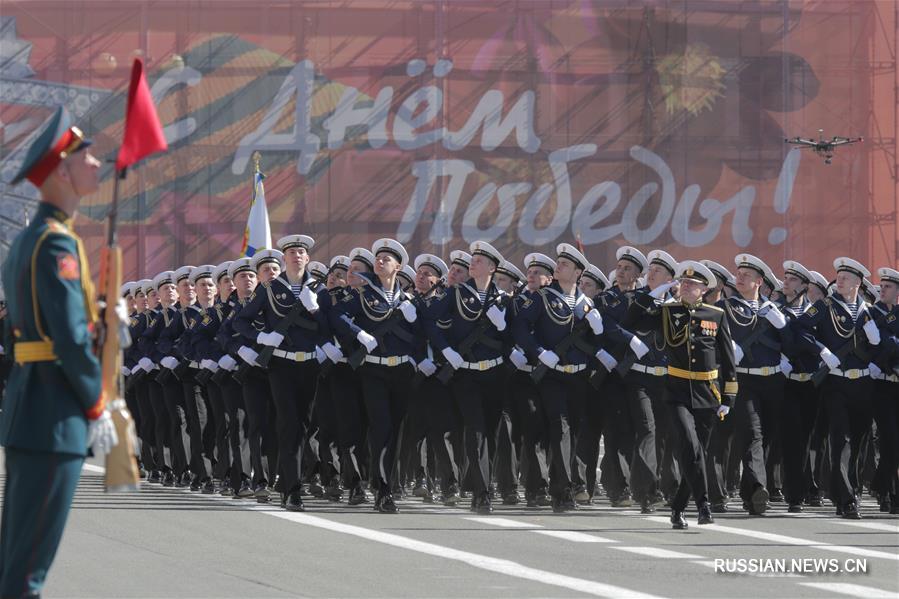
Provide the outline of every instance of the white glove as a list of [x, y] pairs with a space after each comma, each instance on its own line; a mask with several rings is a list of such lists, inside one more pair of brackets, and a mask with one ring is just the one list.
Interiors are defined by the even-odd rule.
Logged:
[[257, 335], [257, 343], [277, 348], [279, 347], [285, 336], [274, 331], [269, 333], [261, 332]]
[[215, 372], [218, 368], [218, 363], [210, 359], [202, 359], [201, 362], [201, 367], [210, 371]]
[[498, 331], [503, 331], [506, 327], [505, 317], [506, 313], [505, 309], [500, 308], [495, 305], [491, 305], [491, 307], [487, 310], [486, 314], [488, 318]]
[[769, 304], [768, 309], [764, 315], [764, 318], [770, 322], [776, 329], [783, 329], [786, 325], [786, 319], [782, 312], [773, 304]]
[[523, 352], [516, 348], [511, 351], [509, 358], [511, 362], [515, 365], [518, 370], [523, 370], [527, 364], [527, 359]]
[[879, 378], [883, 374], [881, 370], [877, 365], [873, 363], [869, 363], [868, 367], [870, 374], [870, 378]]
[[782, 372], [785, 377], [789, 375], [793, 370], [793, 368], [787, 357], [781, 354], [780, 367]]
[[672, 288], [677, 285], [677, 281], [675, 280], [663, 284], [651, 291], [649, 294], [652, 298], [656, 299], [660, 299]]
[[139, 367], [148, 373], [152, 372], [155, 367], [155, 365], [150, 359], [146, 357], [142, 357], [138, 363]]
[[320, 364], [323, 364], [327, 358], [327, 355], [322, 348], [316, 345], [315, 349], [316, 359]]
[[359, 342], [364, 346], [369, 353], [373, 351], [378, 345], [377, 340], [371, 335], [367, 331], [361, 330], [356, 337]]
[[113, 421], [109, 410], [104, 410], [100, 417], [94, 420], [90, 421], [89, 425], [87, 446], [92, 449], [95, 455], [108, 453], [112, 448], [118, 444], [118, 439]]
[[863, 329], [867, 337], [869, 342], [873, 345], [878, 345], [881, 341], [880, 333], [874, 321], [872, 320], [868, 320], [863, 327]]
[[317, 294], [308, 287], [304, 286], [300, 292], [299, 299], [308, 312], [316, 312], [319, 308]]
[[732, 344], [735, 357], [735, 364], [740, 364], [744, 356], [744, 353], [741, 346], [732, 340]]
[[460, 369], [464, 361], [461, 355], [457, 351], [450, 347], [448, 347], [441, 351], [443, 355], [449, 364], [455, 369]]
[[126, 325], [130, 324], [130, 319], [128, 311], [128, 307], [126, 302], [124, 298], [120, 298], [117, 303], [115, 310], [120, 322], [126, 324]]
[[417, 365], [418, 370], [426, 376], [432, 376], [436, 371], [436, 366], [430, 358], [426, 358]]
[[238, 355], [247, 363], [253, 366], [259, 366], [256, 362], [256, 358], [258, 357], [258, 353], [252, 349], [246, 346], [242, 346], [238, 351]]
[[544, 350], [538, 355], [538, 359], [545, 365], [549, 368], [553, 368], [559, 363], [560, 359], [558, 355], [551, 350]]
[[593, 308], [586, 313], [585, 318], [592, 330], [594, 334], [598, 335], [602, 334], [604, 329], [603, 326], [602, 318], [598, 311]]
[[220, 358], [217, 365], [227, 371], [233, 370], [237, 367], [237, 363], [234, 358], [227, 354], [225, 354]]
[[178, 365], [178, 360], [171, 356], [167, 356], [162, 358], [160, 362], [163, 367], [174, 370]]
[[404, 300], [398, 307], [404, 318], [408, 323], [412, 323], [416, 321], [417, 317], [415, 306], [408, 300]]
[[337, 363], [344, 357], [344, 355], [341, 350], [329, 341], [322, 346], [322, 350], [324, 351], [328, 358], [330, 358], [332, 362]]
[[610, 354], [604, 349], [600, 349], [595, 355], [602, 365], [610, 372], [617, 366], [617, 360]]
[[634, 335], [631, 339], [629, 345], [630, 347], [639, 360], [641, 358], [649, 352], [649, 348], [638, 336]]
[[726, 405], [721, 405], [718, 407], [717, 414], [719, 420], [723, 420], [728, 414], [730, 410], [730, 407]]
[[840, 361], [828, 348], [824, 347], [819, 354], [821, 358], [827, 366], [831, 369], [839, 369], [840, 365]]
[[123, 366], [121, 369], [122, 376], [126, 377], [131, 375], [131, 370], [127, 367]]

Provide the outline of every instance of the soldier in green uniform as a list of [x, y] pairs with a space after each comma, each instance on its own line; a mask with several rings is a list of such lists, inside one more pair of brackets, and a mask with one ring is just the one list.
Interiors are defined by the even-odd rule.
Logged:
[[70, 224], [81, 197], [97, 191], [99, 162], [86, 148], [90, 143], [72, 123], [66, 110], [59, 107], [29, 149], [13, 185], [26, 178], [41, 190], [42, 200], [30, 225], [14, 240], [2, 272], [3, 286], [8, 292], [8, 309], [3, 344], [14, 357], [3, 411], [0, 415], [0, 442], [5, 448], [6, 480], [0, 536], [0, 597], [38, 597], [58, 547], [88, 447], [105, 454], [118, 440], [102, 392], [99, 362], [92, 352], [92, 327], [98, 320], [85, 250]]

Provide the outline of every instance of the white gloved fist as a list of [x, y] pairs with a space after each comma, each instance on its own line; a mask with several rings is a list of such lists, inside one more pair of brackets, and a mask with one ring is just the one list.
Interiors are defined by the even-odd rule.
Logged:
[[744, 353], [741, 346], [732, 340], [732, 345], [735, 357], [735, 364], [739, 365], [744, 357]]
[[641, 358], [649, 352], [649, 347], [636, 335], [631, 338], [629, 345], [630, 347], [639, 360]]
[[726, 405], [720, 405], [717, 410], [717, 415], [719, 420], [723, 420], [729, 413], [730, 407]]
[[881, 341], [881, 337], [878, 329], [875, 322], [873, 320], [869, 320], [864, 324], [863, 329], [867, 337], [869, 342], [873, 345], [878, 345]]
[[340, 349], [331, 342], [330, 341], [325, 343], [321, 348], [332, 362], [337, 363], [344, 358], [344, 355]]
[[599, 312], [595, 309], [591, 309], [586, 313], [585, 318], [592, 330], [594, 334], [598, 335], [602, 334], [604, 329], [603, 324], [602, 318]]
[[649, 294], [652, 298], [657, 299], [662, 299], [667, 292], [672, 288], [678, 284], [676, 280], [661, 285], [650, 292]]
[[321, 364], [324, 363], [327, 358], [327, 355], [321, 347], [317, 346], [316, 345], [315, 350], [316, 358], [317, 362]]
[[258, 357], [258, 353], [252, 349], [246, 346], [242, 346], [238, 351], [238, 355], [247, 363], [253, 366], [258, 366], [256, 359]]
[[512, 350], [509, 356], [510, 360], [517, 369], [522, 370], [527, 366], [528, 362], [526, 357], [524, 353], [516, 348]]
[[122, 366], [121, 371], [122, 376], [126, 376], [124, 377], [130, 376], [132, 371], [128, 367], [124, 366]]
[[261, 345], [271, 346], [275, 348], [279, 347], [284, 338], [282, 334], [275, 332], [265, 333], [267, 332], [259, 332], [257, 336], [256, 342]]
[[793, 368], [787, 357], [781, 354], [780, 367], [783, 374], [786, 378], [793, 370]]
[[178, 360], [171, 356], [167, 356], [162, 358], [160, 362], [163, 367], [173, 370], [178, 367]]
[[426, 376], [432, 376], [436, 371], [436, 366], [430, 358], [426, 358], [417, 365], [418, 370]]
[[370, 353], [376, 349], [378, 345], [377, 340], [372, 335], [365, 331], [361, 329], [356, 337], [359, 342], [364, 346], [369, 353]]
[[210, 359], [202, 359], [201, 362], [201, 367], [210, 371], [214, 372], [218, 370], [218, 363]]
[[498, 331], [503, 331], [506, 327], [505, 314], [506, 316], [506, 310], [500, 308], [495, 305], [491, 305], [486, 314], [488, 318]]
[[304, 286], [301, 291], [299, 297], [302, 304], [308, 312], [316, 312], [319, 308], [317, 294], [308, 287]]
[[786, 325], [786, 319], [782, 312], [773, 304], [769, 304], [769, 307], [764, 316], [765, 319], [769, 322], [777, 329], [783, 329]]
[[87, 443], [88, 447], [92, 449], [95, 455], [109, 453], [110, 450], [117, 445], [118, 439], [114, 423], [111, 417], [109, 410], [104, 410], [102, 414], [96, 419], [89, 422], [88, 439]]
[[441, 351], [443, 355], [449, 364], [455, 369], [460, 369], [464, 361], [461, 355], [457, 351], [450, 347], [448, 347]]
[[227, 371], [232, 371], [237, 367], [237, 363], [231, 355], [225, 354], [220, 358], [217, 365]]
[[872, 378], [879, 378], [883, 374], [881, 370], [877, 365], [873, 363], [869, 363], [868, 367], [870, 376]]
[[538, 356], [538, 359], [545, 365], [549, 368], [553, 368], [557, 366], [560, 360], [559, 356], [552, 350], [542, 350]]
[[398, 307], [404, 318], [409, 324], [415, 322], [417, 318], [417, 314], [415, 306], [408, 300], [404, 300]]
[[595, 355], [602, 365], [610, 372], [617, 366], [617, 360], [610, 354], [604, 349], [600, 349]]
[[149, 374], [155, 367], [155, 365], [150, 359], [146, 357], [142, 357], [138, 363], [139, 367]]
[[827, 366], [831, 369], [839, 369], [840, 365], [840, 361], [828, 348], [824, 347], [819, 354], [821, 358]]

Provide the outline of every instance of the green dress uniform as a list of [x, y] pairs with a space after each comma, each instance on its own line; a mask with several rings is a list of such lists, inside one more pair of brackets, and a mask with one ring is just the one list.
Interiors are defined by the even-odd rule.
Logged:
[[[100, 416], [105, 406], [101, 391], [100, 364], [92, 352], [92, 326], [97, 320], [86, 256], [80, 239], [71, 231], [69, 216], [48, 203], [41, 203], [30, 225], [14, 240], [2, 273], [3, 286], [7, 290], [8, 316], [4, 330], [4, 345], [10, 353], [13, 361], [0, 423], [0, 443], [5, 449], [6, 481], [0, 535], [0, 598], [38, 596], [59, 544], [87, 450], [89, 421]], [[61, 108], [30, 150], [18, 180], [27, 177], [39, 186], [43, 181], [32, 177], [36, 171], [48, 177], [46, 158], [77, 151], [85, 141], [78, 130], [68, 125], [68, 116]]]

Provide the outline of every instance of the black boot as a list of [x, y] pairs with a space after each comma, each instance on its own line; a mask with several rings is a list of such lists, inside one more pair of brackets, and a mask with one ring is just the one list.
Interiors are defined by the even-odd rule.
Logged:
[[705, 502], [698, 505], [698, 524], [700, 525], [713, 524], [714, 522], [710, 509], [709, 504]]
[[492, 513], [493, 509], [491, 503], [491, 498], [490, 494], [482, 494], [478, 501], [476, 510], [478, 514], [484, 515], [488, 515]]
[[286, 495], [283, 505], [284, 508], [289, 511], [300, 512], [305, 511], [304, 504], [299, 490], [296, 490]]
[[673, 529], [678, 530], [683, 530], [688, 528], [687, 522], [684, 516], [684, 512], [679, 510], [672, 510], [670, 520]]
[[392, 494], [386, 493], [380, 498], [380, 502], [378, 504], [378, 511], [381, 513], [395, 514], [399, 512], [399, 510], [394, 501]]

